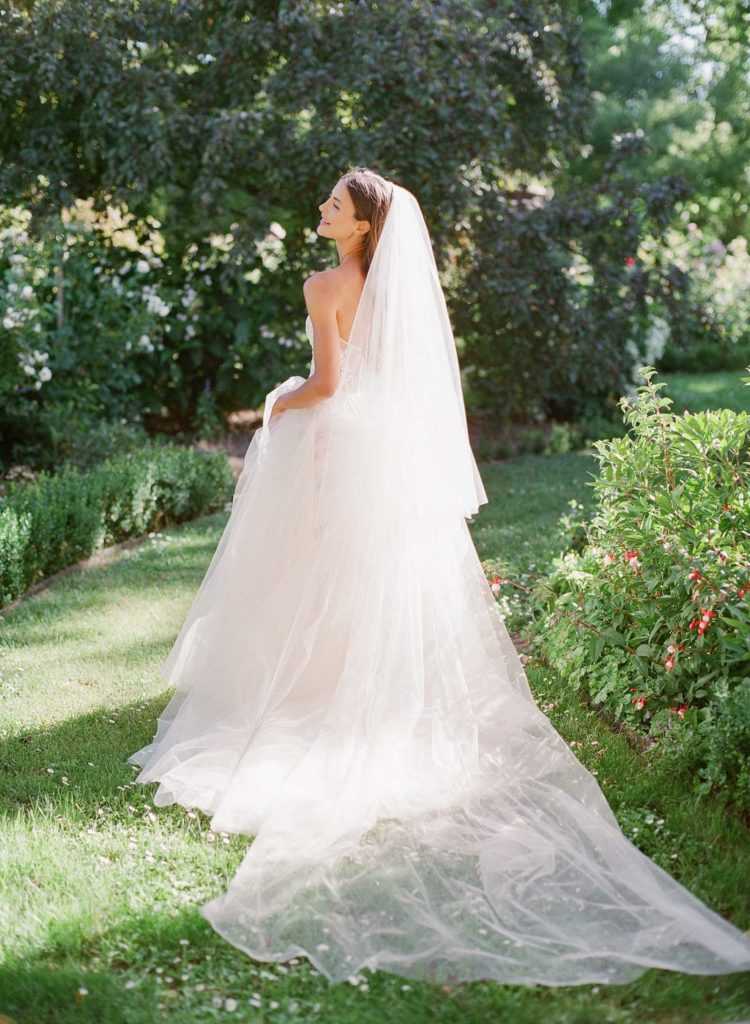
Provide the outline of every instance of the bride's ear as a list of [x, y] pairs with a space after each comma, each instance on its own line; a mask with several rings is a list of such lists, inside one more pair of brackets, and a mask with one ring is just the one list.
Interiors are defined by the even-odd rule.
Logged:
[[357, 229], [360, 233], [362, 235], [362, 239], [365, 240], [371, 228], [371, 225], [369, 221], [364, 220], [358, 222]]

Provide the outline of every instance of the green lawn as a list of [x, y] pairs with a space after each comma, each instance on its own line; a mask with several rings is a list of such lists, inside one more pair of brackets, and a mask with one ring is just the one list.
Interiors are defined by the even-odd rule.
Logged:
[[676, 413], [685, 411], [696, 412], [705, 409], [728, 408], [750, 412], [750, 387], [742, 382], [741, 378], [750, 375], [746, 369], [699, 374], [676, 373], [657, 374], [654, 380], [664, 380], [668, 384], [661, 392], [671, 398], [674, 404], [669, 411]]
[[[180, 807], [154, 808], [149, 798], [154, 788], [133, 785], [136, 769], [126, 763], [127, 756], [152, 738], [156, 718], [169, 696], [158, 672], [219, 539], [225, 512], [145, 540], [105, 567], [65, 577], [9, 614], [0, 625], [0, 848], [3, 858], [0, 942], [0, 1012], [18, 1024], [143, 1024], [160, 1021], [200, 1024], [211, 1021], [425, 1024], [429, 1022], [528, 1024], [646, 1023], [713, 1024], [750, 1019], [750, 973], [703, 978], [655, 970], [623, 986], [524, 987], [475, 982], [446, 990], [381, 972], [363, 972], [353, 981], [330, 986], [304, 957], [284, 967], [256, 963], [221, 939], [198, 913], [197, 906], [222, 891], [241, 859], [250, 837], [209, 834], [205, 816]], [[747, 929], [750, 917], [739, 896], [750, 873], [750, 844], [746, 827], [713, 802], [685, 796], [685, 781], [635, 752], [544, 668], [527, 664], [530, 682], [542, 707], [579, 756], [597, 774], [625, 830], [647, 852], [717, 910]], [[571, 497], [590, 504], [588, 482], [597, 465], [589, 453], [524, 458], [481, 468], [490, 498], [471, 527], [481, 557], [504, 557], [518, 573], [544, 561], [556, 546], [555, 525]]]

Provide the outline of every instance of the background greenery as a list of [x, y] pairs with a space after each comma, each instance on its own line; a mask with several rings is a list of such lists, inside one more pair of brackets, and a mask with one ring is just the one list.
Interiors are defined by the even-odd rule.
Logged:
[[674, 369], [735, 368], [750, 360], [747, 324], [750, 266], [747, 252], [748, 74], [747, 22], [743, 3], [557, 2], [439, 0], [367, 4], [202, 2], [44, 0], [6, 6], [0, 14], [0, 466], [20, 461], [41, 465], [59, 462], [61, 432], [103, 422], [190, 433], [220, 430], [230, 410], [258, 406], [275, 382], [308, 366], [301, 284], [306, 274], [336, 258], [314, 230], [318, 204], [342, 170], [362, 162], [415, 190], [428, 221], [457, 336], [474, 439], [502, 455], [519, 450], [518, 427], [550, 431], [553, 423], [618, 423], [617, 401], [633, 390], [639, 363]]

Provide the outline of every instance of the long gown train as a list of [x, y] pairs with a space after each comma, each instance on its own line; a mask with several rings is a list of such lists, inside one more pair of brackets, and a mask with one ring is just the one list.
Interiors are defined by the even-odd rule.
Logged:
[[[176, 687], [151, 742], [128, 759], [142, 768], [137, 782], [158, 782], [155, 804], [179, 803], [210, 814], [212, 829], [255, 836], [229, 888], [199, 909], [221, 936], [259, 961], [281, 961], [302, 953], [331, 981], [346, 979], [364, 966], [442, 983], [487, 978], [509, 983], [556, 985], [627, 982], [652, 967], [711, 975], [750, 968], [750, 938], [705, 905], [625, 838], [599, 786], [535, 703], [463, 518], [412, 514], [356, 487], [368, 449], [356, 412], [356, 395], [344, 388], [313, 409], [289, 410], [269, 420], [277, 396], [303, 382], [294, 376], [269, 393], [262, 425], [249, 446], [226, 528], [161, 674]], [[342, 340], [342, 381], [357, 351]]]

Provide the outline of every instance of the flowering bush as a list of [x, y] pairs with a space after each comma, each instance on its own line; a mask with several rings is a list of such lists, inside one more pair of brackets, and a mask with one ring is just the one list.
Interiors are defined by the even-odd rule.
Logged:
[[596, 510], [586, 527], [587, 543], [581, 551], [568, 551], [554, 560], [552, 574], [537, 584], [530, 600], [533, 611], [530, 627], [534, 643], [572, 686], [585, 688], [592, 698], [630, 726], [644, 732], [653, 741], [679, 726], [695, 731], [700, 722], [713, 721], [717, 709], [750, 674], [750, 490], [747, 477], [750, 460], [750, 415], [724, 410], [676, 416], [667, 411], [672, 400], [658, 395], [664, 383], [651, 383], [654, 367], [641, 368], [647, 384], [638, 388], [637, 400], [620, 400], [631, 432], [624, 437], [595, 443], [600, 472], [592, 484], [596, 492]]
[[[273, 307], [282, 318], [290, 303], [279, 301], [295, 284], [287, 274], [277, 278], [274, 290], [266, 284], [284, 257], [284, 229], [274, 221], [255, 245], [251, 257], [235, 251], [232, 234], [216, 234], [189, 244], [184, 252], [171, 256], [155, 219], [136, 225], [127, 213], [110, 208], [105, 216], [96, 216], [87, 203], [79, 203], [32, 234], [25, 208], [0, 211], [0, 463], [23, 460], [45, 469], [58, 464], [60, 455], [59, 430], [73, 414], [78, 435], [102, 421], [123, 425], [138, 423], [205, 429], [221, 423], [220, 412], [258, 404], [275, 383], [310, 362], [300, 317], [298, 337], [281, 336], [269, 314]], [[265, 296], [251, 313], [252, 295], [256, 288]]]
[[[670, 228], [665, 235], [663, 250], [650, 253], [649, 258], [662, 259], [666, 256], [672, 260], [674, 290], [664, 306], [671, 328], [665, 345], [648, 360], [663, 371], [682, 370], [692, 372], [740, 368], [750, 357], [750, 255], [746, 238], [739, 236], [724, 244], [720, 239], [708, 238], [697, 224], [690, 222], [685, 233]], [[689, 281], [693, 313], [685, 317], [683, 306], [676, 298]]]

